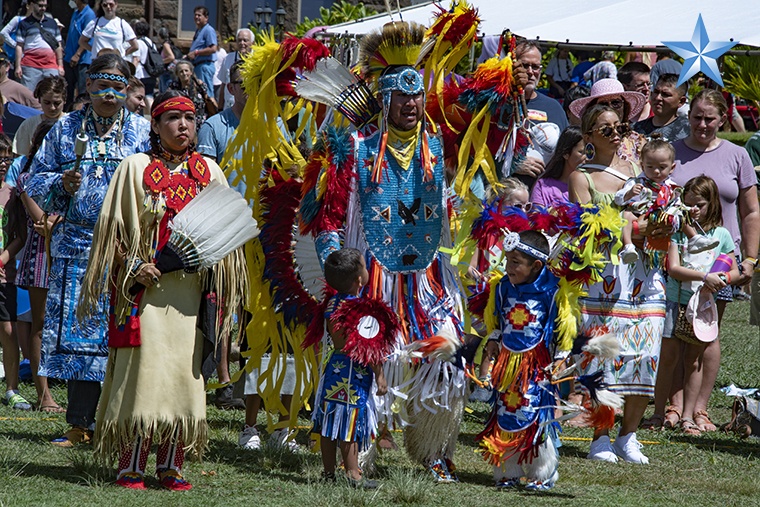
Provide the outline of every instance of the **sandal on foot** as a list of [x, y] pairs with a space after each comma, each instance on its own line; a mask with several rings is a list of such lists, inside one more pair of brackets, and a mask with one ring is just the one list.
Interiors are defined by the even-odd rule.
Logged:
[[18, 410], [27, 411], [32, 410], [32, 405], [21, 395], [17, 392], [13, 391], [13, 392], [8, 391], [11, 393], [10, 395], [6, 393], [6, 396], [2, 398], [2, 402], [6, 405], [13, 409]]
[[679, 423], [679, 427], [684, 434], [690, 436], [701, 436], [701, 431], [698, 425], [692, 420], [686, 418], [682, 418]]
[[643, 420], [639, 427], [645, 430], [655, 431], [659, 431], [663, 429], [665, 419], [664, 415], [658, 414], [654, 414], [649, 418]]
[[56, 404], [52, 404], [54, 405], [42, 405], [37, 408], [38, 412], [49, 413], [65, 413], [66, 409], [63, 408]]
[[717, 430], [715, 424], [711, 420], [708, 414], [705, 410], [701, 410], [694, 413], [694, 422], [699, 428], [702, 432], [713, 432]]
[[192, 489], [192, 485], [184, 479], [180, 473], [172, 469], [166, 469], [168, 470], [158, 471], [157, 474], [161, 486], [172, 491], [186, 491]]
[[676, 428], [678, 424], [681, 419], [682, 414], [680, 409], [673, 406], [670, 406], [666, 408], [664, 417], [663, 428], [670, 429]]

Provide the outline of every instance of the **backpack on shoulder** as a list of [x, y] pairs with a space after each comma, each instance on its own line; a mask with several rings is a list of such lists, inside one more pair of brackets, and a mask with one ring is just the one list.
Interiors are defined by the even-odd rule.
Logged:
[[163, 74], [165, 70], [165, 65], [161, 56], [152, 42], [144, 37], [140, 38], [146, 45], [148, 50], [146, 60], [143, 66], [147, 74], [151, 77], [157, 77]]

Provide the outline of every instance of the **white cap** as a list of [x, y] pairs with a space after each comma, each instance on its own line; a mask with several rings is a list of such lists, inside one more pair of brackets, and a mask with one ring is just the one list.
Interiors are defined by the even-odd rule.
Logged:
[[561, 132], [559, 128], [556, 124], [547, 122], [533, 125], [529, 130], [531, 139], [531, 143], [526, 152], [526, 156], [541, 159], [545, 164], [549, 162], [554, 152]]

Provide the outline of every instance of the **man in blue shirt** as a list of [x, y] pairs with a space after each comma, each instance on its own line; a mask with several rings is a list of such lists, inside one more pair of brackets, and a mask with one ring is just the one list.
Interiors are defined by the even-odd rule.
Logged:
[[[239, 125], [241, 116], [248, 97], [243, 88], [240, 73], [242, 60], [234, 63], [230, 70], [230, 81], [227, 85], [227, 92], [234, 97], [234, 104], [229, 108], [207, 119], [203, 124], [198, 132], [197, 151], [211, 158], [215, 159], [217, 163], [221, 164], [226, 148]], [[239, 175], [233, 173], [228, 175], [229, 184], [245, 196], [245, 180], [236, 181]]]
[[196, 77], [206, 84], [207, 92], [212, 98], [214, 95], [213, 79], [215, 72], [215, 62], [217, 58], [217, 39], [215, 29], [208, 24], [209, 14], [207, 8], [203, 6], [199, 6], [194, 9], [194, 20], [197, 27], [187, 58], [194, 63], [194, 73]]
[[85, 91], [85, 82], [87, 75], [87, 71], [91, 62], [91, 51], [86, 51], [82, 52], [77, 63], [72, 62], [72, 58], [79, 47], [78, 41], [88, 23], [96, 18], [95, 13], [86, 0], [75, 0], [76, 8], [73, 13], [71, 19], [63, 57], [65, 73], [65, 77], [67, 84], [66, 109], [68, 111], [75, 96]]

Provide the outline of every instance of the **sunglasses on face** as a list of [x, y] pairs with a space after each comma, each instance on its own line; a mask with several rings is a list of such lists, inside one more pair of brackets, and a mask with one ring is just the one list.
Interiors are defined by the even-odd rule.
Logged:
[[506, 203], [508, 206], [512, 206], [520, 209], [526, 212], [532, 209], [532, 202], [525, 203], [513, 202], [508, 202]]
[[0, 157], [0, 165], [3, 164], [11, 164], [14, 159], [13, 157]]
[[621, 137], [625, 137], [632, 132], [629, 123], [621, 123], [614, 126], [609, 126], [609, 125], [596, 128], [588, 132], [592, 133], [596, 132], [606, 138], [612, 137], [615, 132]]
[[612, 99], [614, 100], [606, 101], [600, 101], [596, 104], [601, 105], [610, 107], [617, 110], [623, 108], [624, 106], [624, 100], [620, 99]]

